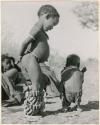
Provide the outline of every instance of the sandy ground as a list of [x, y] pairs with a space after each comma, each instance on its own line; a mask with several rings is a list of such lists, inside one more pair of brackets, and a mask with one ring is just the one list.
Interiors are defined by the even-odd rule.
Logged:
[[99, 124], [99, 92], [98, 75], [98, 71], [96, 67], [91, 69], [91, 68], [88, 67], [88, 70], [85, 75], [85, 81], [83, 87], [83, 93], [82, 100], [81, 104], [82, 112], [76, 112], [78, 111], [71, 112], [67, 112], [65, 113], [60, 111], [61, 107], [61, 101], [59, 97], [55, 97], [49, 98], [46, 99], [46, 107], [42, 116], [34, 116], [28, 117], [24, 115], [23, 109], [23, 105], [21, 106], [7, 107], [9, 108], [2, 107], [2, 123], [5, 124], [38, 124], [36, 123], [45, 124], [81, 124]]

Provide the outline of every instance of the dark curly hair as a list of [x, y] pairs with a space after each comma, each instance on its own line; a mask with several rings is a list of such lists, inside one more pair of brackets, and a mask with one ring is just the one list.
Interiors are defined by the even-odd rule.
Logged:
[[44, 5], [42, 6], [41, 6], [38, 12], [38, 15], [39, 17], [44, 14], [48, 14], [49, 17], [60, 17], [60, 16], [56, 9], [54, 9], [56, 8], [50, 5]]
[[72, 54], [68, 56], [66, 62], [66, 67], [71, 66], [77, 66], [79, 69], [80, 63], [80, 57], [78, 55]]
[[14, 66], [14, 68], [15, 68], [20, 72], [21, 72], [21, 68], [15, 64], [15, 58], [11, 56], [7, 53], [6, 54], [2, 54], [1, 57], [1, 68], [2, 74], [4, 72], [4, 68], [2, 64], [3, 64], [3, 62], [7, 59], [11, 61], [12, 61], [12, 62]]
[[2, 62], [6, 60], [4, 59], [10, 59], [14, 62], [12, 63], [15, 63], [15, 59], [13, 57], [9, 56], [9, 54], [7, 52], [6, 54], [2, 54], [1, 56], [1, 60]]

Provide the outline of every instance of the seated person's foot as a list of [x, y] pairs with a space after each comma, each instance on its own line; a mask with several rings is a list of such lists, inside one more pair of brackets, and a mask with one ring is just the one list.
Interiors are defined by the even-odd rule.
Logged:
[[22, 103], [18, 103], [20, 102], [15, 98], [10, 98], [9, 100], [5, 100], [3, 103], [4, 108], [5, 107], [16, 106], [17, 106], [21, 104]]

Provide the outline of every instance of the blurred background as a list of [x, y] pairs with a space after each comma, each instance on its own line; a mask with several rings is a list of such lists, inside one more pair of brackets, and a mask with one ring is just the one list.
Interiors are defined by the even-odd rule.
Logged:
[[35, 2], [2, 2], [1, 5], [1, 44], [2, 48], [1, 53], [9, 53], [16, 58], [18, 57], [19, 50], [23, 41], [24, 41], [33, 25], [37, 22], [38, 18], [37, 13], [40, 7], [45, 4], [50, 4], [54, 6], [58, 11], [60, 15], [60, 21], [58, 25], [51, 31], [47, 32], [49, 36], [49, 41], [48, 41], [50, 46], [51, 52], [49, 60], [49, 65], [53, 68], [57, 70], [64, 66], [66, 57], [70, 54], [74, 53], [79, 55], [83, 63], [84, 62], [91, 60], [97, 62], [98, 62], [98, 50], [99, 46], [98, 37], [98, 2], [96, 1], [87, 1], [83, 2], [73, 1], [69, 1], [63, 2], [65, 1], [51, 2], [37, 2], [33, 1]]

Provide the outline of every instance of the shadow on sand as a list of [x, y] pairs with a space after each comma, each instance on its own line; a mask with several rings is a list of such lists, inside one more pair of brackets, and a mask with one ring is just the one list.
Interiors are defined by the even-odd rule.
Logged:
[[[85, 105], [81, 105], [82, 112], [86, 111], [97, 110], [99, 109], [99, 101], [90, 101]], [[61, 110], [63, 109], [58, 109], [60, 110], [52, 111], [46, 111], [42, 114], [42, 118], [43, 117], [50, 115], [55, 115], [61, 113], [65, 113]], [[67, 111], [66, 113], [68, 113]]]
[[99, 108], [99, 101], [90, 101], [85, 105], [81, 105], [82, 111], [89, 111], [93, 109], [96, 110], [100, 109]]
[[57, 102], [46, 102], [46, 104], [52, 104]]
[[51, 115], [55, 115], [59, 113], [62, 113], [62, 110], [60, 108], [59, 110], [53, 111], [46, 111], [42, 114], [42, 118], [43, 117]]

